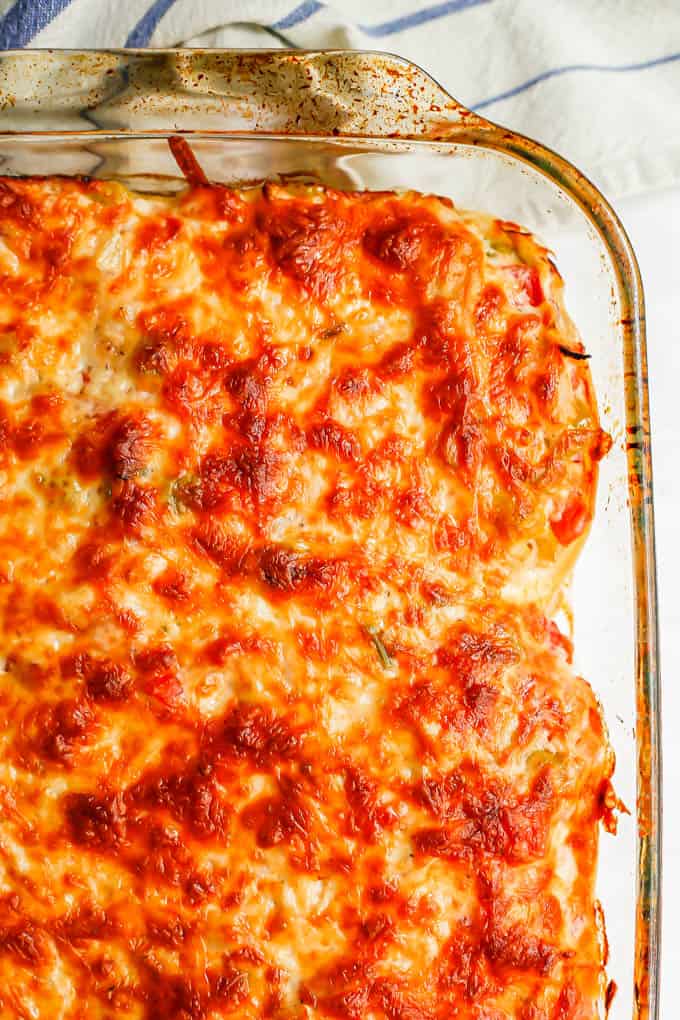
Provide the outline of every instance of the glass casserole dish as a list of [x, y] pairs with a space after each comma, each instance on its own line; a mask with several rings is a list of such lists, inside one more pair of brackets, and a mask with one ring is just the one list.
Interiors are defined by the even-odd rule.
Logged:
[[0, 55], [0, 157], [3, 175], [85, 175], [118, 180], [142, 191], [173, 191], [183, 184], [166, 140], [175, 133], [190, 133], [192, 149], [209, 179], [229, 184], [244, 184], [278, 176], [317, 180], [336, 188], [382, 190], [409, 188], [449, 197], [460, 207], [482, 210], [526, 226], [553, 250], [567, 288], [567, 305], [588, 350], [604, 427], [615, 441], [602, 467], [593, 531], [578, 564], [572, 588], [576, 665], [601, 697], [617, 760], [615, 788], [632, 815], [620, 817], [618, 836], [602, 836], [598, 885], [610, 944], [608, 975], [619, 987], [610, 1009], [611, 1018], [655, 1018], [658, 1010], [660, 836], [659, 706], [653, 516], [643, 299], [638, 269], [627, 238], [608, 203], [582, 175], [553, 152], [466, 111], [419, 68], [394, 56], [356, 52], [114, 51], [88, 52], [10, 51]]

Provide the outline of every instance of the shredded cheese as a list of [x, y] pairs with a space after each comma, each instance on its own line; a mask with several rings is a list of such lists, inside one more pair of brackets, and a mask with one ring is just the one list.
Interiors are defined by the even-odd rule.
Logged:
[[561, 281], [545, 250], [520, 228], [419, 193], [343, 193], [312, 186], [270, 184], [242, 191], [199, 185], [173, 197], [137, 195], [117, 183], [55, 179], [1, 179], [0, 183], [0, 1019], [215, 1020], [220, 1017], [373, 1020], [588, 1020], [600, 1015], [605, 981], [594, 885], [599, 819], [609, 824], [611, 752], [593, 691], [570, 667], [570, 645], [549, 619], [592, 517], [598, 461], [607, 449], [581, 344], [563, 308]]

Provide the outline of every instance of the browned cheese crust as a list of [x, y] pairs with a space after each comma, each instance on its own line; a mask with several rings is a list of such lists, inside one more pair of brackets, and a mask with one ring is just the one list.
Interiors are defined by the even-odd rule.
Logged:
[[52, 179], [1, 180], [0, 184], [0, 1020], [214, 1020], [225, 1017], [289, 1020], [594, 1020], [604, 999], [603, 952], [593, 889], [600, 819], [611, 822], [611, 753], [594, 693], [570, 667], [570, 644], [549, 619], [592, 518], [598, 461], [607, 450], [583, 348], [562, 304], [562, 282], [545, 249], [520, 228], [419, 193], [343, 193], [311, 186], [192, 187], [175, 196], [136, 195], [116, 183]]

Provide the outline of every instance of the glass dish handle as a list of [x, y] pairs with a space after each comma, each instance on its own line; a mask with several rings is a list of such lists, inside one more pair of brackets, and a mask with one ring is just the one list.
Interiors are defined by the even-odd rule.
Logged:
[[0, 128], [5, 132], [81, 131], [139, 133], [171, 130], [323, 135], [430, 140], [444, 140], [468, 127], [479, 127], [486, 123], [456, 101], [422, 69], [397, 56], [356, 51], [305, 52], [277, 50], [230, 51], [186, 50], [21, 51], [0, 53]]

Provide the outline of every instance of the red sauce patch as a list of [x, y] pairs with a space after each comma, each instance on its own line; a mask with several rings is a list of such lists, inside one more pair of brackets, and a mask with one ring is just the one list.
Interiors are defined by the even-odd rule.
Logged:
[[100, 477], [106, 472], [122, 480], [127, 480], [139, 474], [145, 466], [150, 452], [151, 424], [142, 416], [127, 416], [120, 418], [118, 412], [114, 411], [95, 419], [75, 440], [72, 452], [76, 467], [82, 478], [91, 479]]
[[358, 767], [352, 766], [345, 769], [345, 777], [344, 788], [351, 811], [352, 828], [361, 832], [367, 840], [376, 840], [385, 828], [391, 828], [397, 821], [397, 814], [393, 807], [380, 801], [377, 783]]
[[370, 227], [364, 236], [364, 247], [372, 256], [393, 270], [403, 272], [416, 269], [422, 257], [434, 254], [444, 243], [444, 235], [441, 226], [434, 220], [422, 216], [421, 218], [395, 219], [379, 227]]
[[41, 721], [40, 749], [46, 757], [63, 765], [70, 765], [79, 749], [83, 747], [92, 733], [95, 723], [93, 710], [86, 702], [73, 699], [66, 699], [49, 708]]
[[490, 284], [485, 286], [475, 307], [475, 320], [478, 326], [483, 327], [496, 316], [505, 303], [505, 295], [495, 284]]
[[14, 449], [21, 460], [31, 460], [36, 458], [44, 446], [61, 442], [64, 437], [63, 432], [49, 429], [47, 425], [41, 420], [36, 418], [23, 421], [14, 430], [12, 439]]
[[120, 664], [104, 661], [93, 665], [86, 670], [87, 676], [87, 691], [90, 697], [97, 702], [108, 703], [124, 702], [130, 696], [133, 686], [133, 678], [125, 667]]
[[551, 519], [550, 523], [553, 533], [561, 545], [566, 546], [570, 544], [583, 534], [591, 519], [590, 511], [579, 494], [575, 494], [570, 497], [566, 505], [559, 514]]
[[154, 591], [163, 598], [172, 603], [179, 603], [186, 602], [190, 597], [191, 593], [187, 576], [181, 571], [174, 568], [169, 568], [155, 579], [152, 586]]
[[139, 474], [145, 466], [150, 450], [151, 424], [143, 417], [135, 417], [127, 416], [117, 423], [111, 436], [108, 452], [111, 469], [115, 477], [125, 480], [133, 477]]
[[420, 853], [452, 859], [464, 858], [478, 852], [484, 852], [512, 861], [527, 861], [543, 853], [549, 824], [554, 805], [554, 794], [547, 774], [542, 771], [534, 781], [528, 794], [520, 798], [472, 768], [466, 772], [463, 779], [458, 771], [440, 779], [425, 779], [415, 795], [437, 818], [446, 823], [445, 827], [424, 829], [415, 834], [414, 843]]
[[313, 448], [334, 454], [340, 460], [355, 462], [359, 460], [361, 455], [361, 448], [357, 437], [350, 431], [332, 420], [326, 420], [308, 428], [307, 436], [309, 445]]
[[232, 496], [246, 499], [251, 504], [262, 504], [273, 499], [279, 490], [282, 462], [281, 456], [264, 444], [248, 444], [239, 445], [227, 455], [217, 452], [209, 454], [202, 460], [199, 468], [200, 480], [194, 491], [194, 502], [199, 510], [212, 510], [225, 506]]
[[311, 824], [310, 811], [305, 805], [295, 784], [285, 781], [280, 783], [281, 791], [277, 796], [265, 797], [248, 806], [242, 814], [241, 819], [245, 826], [256, 830], [258, 844], [262, 847], [267, 848], [294, 841], [298, 841], [305, 845], [309, 837]]
[[285, 718], [267, 709], [256, 706], [236, 705], [226, 715], [223, 720], [208, 731], [204, 745], [204, 754], [210, 759], [218, 760], [224, 757], [246, 760], [258, 768], [268, 768], [277, 762], [295, 758], [300, 751], [304, 740], [304, 731], [299, 727], [293, 725]]
[[343, 253], [349, 239], [349, 225], [339, 203], [307, 204], [295, 201], [270, 202], [258, 220], [260, 228], [267, 232], [275, 262], [281, 271], [309, 290], [316, 298], [323, 300], [335, 292], [339, 285], [345, 270]]
[[178, 235], [181, 229], [181, 221], [175, 217], [169, 216], [145, 223], [136, 233], [135, 243], [138, 250], [145, 250], [153, 252], [164, 248]]
[[0, 953], [7, 953], [13, 956], [15, 960], [29, 967], [37, 966], [46, 963], [48, 956], [48, 945], [47, 938], [44, 932], [29, 920], [23, 920], [9, 927], [0, 927]]
[[241, 538], [230, 534], [217, 522], [210, 519], [198, 525], [191, 533], [191, 537], [194, 547], [205, 555], [228, 574], [233, 575], [244, 573], [248, 563], [250, 550]]
[[157, 810], [166, 810], [177, 820], [185, 824], [197, 839], [224, 839], [228, 828], [230, 809], [221, 794], [211, 769], [199, 762], [191, 764], [180, 772], [162, 768], [145, 774], [130, 793], [133, 804]]
[[305, 556], [282, 546], [267, 546], [259, 553], [259, 571], [261, 579], [266, 583], [268, 587], [283, 594], [291, 594], [307, 591], [330, 592], [344, 573], [344, 565], [341, 561]]
[[141, 525], [154, 519], [156, 494], [154, 489], [141, 487], [132, 481], [124, 481], [117, 495], [112, 499], [111, 508], [113, 515], [120, 520], [123, 525], [131, 531], [139, 529]]
[[504, 269], [513, 279], [513, 286], [511, 294], [513, 302], [519, 306], [529, 305], [538, 306], [545, 300], [538, 272], [534, 267], [523, 265], [514, 265]]
[[397, 982], [386, 979], [380, 979], [373, 985], [373, 997], [378, 1000], [388, 1020], [435, 1020], [437, 1014], [431, 1009], [427, 1008]]
[[64, 810], [70, 838], [76, 843], [92, 849], [107, 850], [116, 850], [126, 838], [127, 826], [127, 811], [125, 801], [121, 793], [106, 797], [98, 797], [92, 794], [72, 793], [65, 797]]

